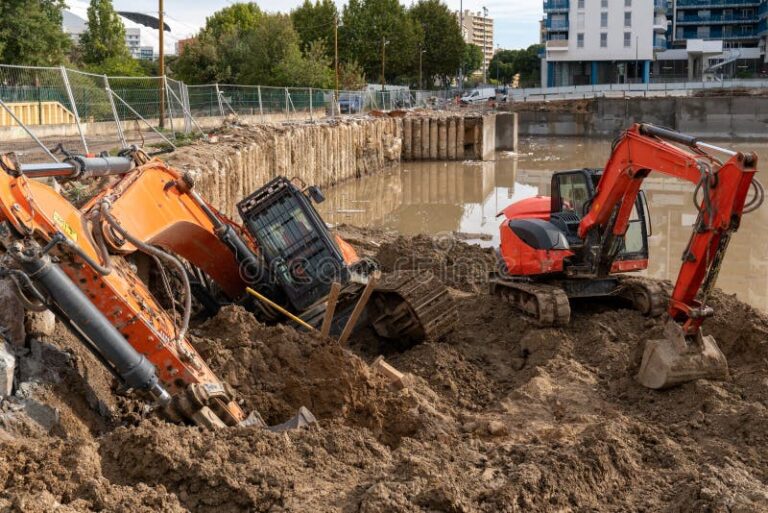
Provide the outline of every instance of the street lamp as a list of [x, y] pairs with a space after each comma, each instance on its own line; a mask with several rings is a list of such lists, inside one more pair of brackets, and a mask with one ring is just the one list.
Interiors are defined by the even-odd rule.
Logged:
[[427, 51], [422, 49], [419, 53], [419, 89], [423, 90], [422, 71], [422, 57], [426, 52]]
[[384, 37], [382, 37], [382, 65], [381, 78], [382, 92], [386, 91], [385, 90], [385, 50], [386, 46], [390, 42]]
[[487, 84], [487, 51], [486, 47], [487, 27], [487, 21], [488, 11], [487, 7], [483, 6], [482, 8], [483, 14], [483, 85]]

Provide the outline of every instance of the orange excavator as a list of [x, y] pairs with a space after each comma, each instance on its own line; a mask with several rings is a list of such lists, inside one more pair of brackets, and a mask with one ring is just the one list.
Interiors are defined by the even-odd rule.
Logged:
[[[764, 189], [755, 177], [758, 156], [717, 147], [676, 131], [647, 124], [636, 124], [615, 140], [610, 158], [604, 169], [584, 169], [554, 173], [552, 178], [551, 197], [530, 198], [510, 205], [498, 215], [505, 217], [500, 227], [499, 270], [491, 276], [491, 290], [543, 324], [562, 325], [570, 321], [570, 298], [623, 297], [646, 315], [657, 316], [667, 311], [669, 318], [665, 327], [665, 339], [647, 341], [638, 378], [648, 388], [662, 388], [699, 378], [721, 378], [727, 376], [727, 362], [713, 337], [701, 335], [701, 325], [715, 313], [707, 302], [721, 267], [732, 234], [738, 229], [743, 214], [759, 208], [764, 198]], [[654, 171], [695, 183], [694, 201], [698, 214], [691, 238], [682, 256], [682, 265], [668, 304], [658, 283], [647, 279], [625, 276], [628, 272], [644, 270], [648, 265], [648, 240], [650, 224], [647, 202], [641, 188], [643, 180]], [[718, 153], [729, 157], [724, 162], [716, 157]]]
[[[240, 303], [266, 322], [288, 322], [287, 313], [307, 330], [327, 321], [333, 334], [346, 325], [375, 268], [357, 255], [351, 246], [330, 232], [312, 204], [323, 199], [319, 190], [279, 176], [238, 204], [242, 227], [208, 204], [195, 189], [192, 177], [133, 147], [115, 156], [70, 155], [60, 164], [20, 164], [12, 153], [0, 158], [0, 244], [5, 250], [0, 263], [0, 275], [14, 281], [19, 296], [28, 309], [50, 309], [125, 386], [156, 401], [167, 419], [210, 427], [263, 424], [257, 412], [246, 415], [237, 402], [232, 388], [218, 378], [188, 341], [187, 334], [194, 299], [211, 311], [226, 303]], [[364, 316], [382, 336], [415, 342], [441, 336], [452, 329], [458, 315], [446, 288], [431, 275], [402, 272], [384, 276], [373, 290]], [[41, 178], [82, 181], [99, 177], [109, 183], [79, 209]], [[166, 294], [176, 305], [164, 308], [141, 276], [144, 261], [159, 269]], [[332, 319], [324, 314], [333, 282], [341, 284]], [[300, 426], [312, 421], [311, 413], [302, 408], [299, 415], [277, 429]]]

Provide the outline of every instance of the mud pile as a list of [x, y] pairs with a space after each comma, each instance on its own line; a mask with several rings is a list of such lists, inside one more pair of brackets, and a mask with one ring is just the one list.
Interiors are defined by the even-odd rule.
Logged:
[[[138, 402], [112, 394], [108, 377], [73, 341], [60, 335], [39, 343], [51, 354], [45, 361], [50, 371], [31, 387], [38, 401], [58, 409], [59, 421], [48, 431], [36, 424], [0, 423], [0, 511], [151, 511], [238, 512], [242, 511], [391, 512], [669, 511], [754, 512], [768, 510], [768, 409], [768, 318], [726, 294], [716, 294], [712, 304], [718, 314], [706, 324], [730, 360], [731, 378], [723, 382], [698, 381], [664, 392], [647, 391], [634, 380], [645, 339], [661, 335], [662, 323], [610, 302], [574, 303], [572, 324], [564, 329], [538, 328], [486, 293], [477, 273], [453, 272], [458, 260], [488, 261], [492, 255], [480, 248], [419, 237], [407, 239], [361, 230], [358, 236], [381, 238], [360, 248], [363, 254], [379, 256], [383, 267], [418, 265], [445, 276], [459, 303], [461, 326], [448, 337], [399, 352], [378, 342], [368, 330], [357, 334], [350, 348], [287, 328], [264, 326], [243, 310], [230, 306], [193, 330], [192, 341], [218, 373], [238, 390], [246, 409], [257, 408], [270, 423], [283, 421], [302, 405], [309, 407], [321, 421], [316, 429], [278, 434], [254, 428], [233, 428], [212, 432], [164, 423], [147, 414]], [[405, 389], [393, 389], [367, 365], [381, 350], [389, 363], [409, 375]], [[5, 401], [0, 418], [4, 419], [13, 401]]]

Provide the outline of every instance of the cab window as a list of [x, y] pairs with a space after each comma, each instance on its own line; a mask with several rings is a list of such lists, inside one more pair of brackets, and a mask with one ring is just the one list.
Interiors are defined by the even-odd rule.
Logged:
[[577, 214], [581, 217], [584, 215], [584, 208], [589, 199], [590, 193], [590, 189], [587, 183], [587, 178], [585, 174], [581, 172], [576, 172], [572, 173], [565, 173], [557, 177], [559, 188], [559, 205], [554, 205], [556, 211], [565, 212], [573, 212]]

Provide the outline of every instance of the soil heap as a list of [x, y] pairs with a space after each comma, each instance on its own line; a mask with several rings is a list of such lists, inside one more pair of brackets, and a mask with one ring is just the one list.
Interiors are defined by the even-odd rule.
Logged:
[[[697, 381], [662, 393], [644, 389], [635, 380], [644, 340], [661, 335], [662, 321], [648, 319], [623, 305], [606, 302], [575, 303], [570, 327], [541, 329], [484, 291], [482, 268], [494, 265], [491, 252], [455, 241], [434, 241], [426, 237], [404, 238], [341, 227], [349, 240], [361, 239], [360, 252], [378, 258], [385, 271], [395, 267], [430, 269], [446, 281], [459, 303], [460, 326], [450, 337], [398, 351], [378, 341], [368, 329], [355, 335], [350, 349], [287, 327], [264, 326], [239, 307], [227, 307], [192, 331], [192, 341], [217, 373], [238, 391], [246, 410], [257, 408], [269, 423], [281, 422], [305, 405], [320, 419], [318, 428], [277, 434], [253, 427], [211, 431], [169, 424], [153, 417], [140, 402], [121, 396], [103, 370], [61, 326], [54, 336], [29, 340], [17, 379], [17, 394], [3, 402], [0, 412], [0, 511], [235, 512], [267, 511], [358, 512], [569, 512], [660, 511], [755, 512], [768, 510], [768, 412], [765, 405], [768, 388], [768, 318], [730, 296], [717, 292], [712, 303], [717, 315], [705, 325], [728, 357], [732, 374], [726, 382]], [[394, 390], [367, 366], [379, 352], [409, 378], [405, 389]]]

